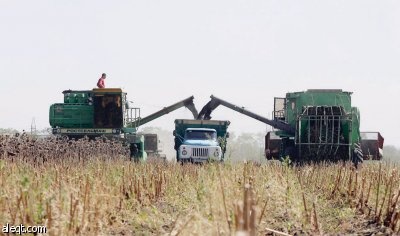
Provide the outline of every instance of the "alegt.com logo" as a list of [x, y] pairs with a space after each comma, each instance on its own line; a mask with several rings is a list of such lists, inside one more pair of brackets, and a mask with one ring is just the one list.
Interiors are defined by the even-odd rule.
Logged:
[[2, 227], [2, 233], [7, 234], [18, 234], [18, 235], [30, 233], [31, 234], [46, 234], [47, 232], [46, 226], [25, 226], [22, 224], [15, 226], [7, 223], [7, 224]]

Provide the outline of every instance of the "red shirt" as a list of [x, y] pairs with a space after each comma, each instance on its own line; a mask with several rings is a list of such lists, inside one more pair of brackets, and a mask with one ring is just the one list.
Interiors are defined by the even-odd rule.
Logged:
[[105, 83], [103, 78], [101, 78], [99, 79], [97, 84], [98, 88], [105, 88]]

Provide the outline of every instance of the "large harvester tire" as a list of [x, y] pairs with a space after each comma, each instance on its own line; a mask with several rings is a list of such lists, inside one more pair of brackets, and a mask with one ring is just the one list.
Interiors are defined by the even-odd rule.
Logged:
[[360, 143], [358, 142], [354, 144], [354, 148], [353, 153], [352, 160], [355, 166], [358, 167], [358, 165], [362, 164], [363, 162], [363, 154]]

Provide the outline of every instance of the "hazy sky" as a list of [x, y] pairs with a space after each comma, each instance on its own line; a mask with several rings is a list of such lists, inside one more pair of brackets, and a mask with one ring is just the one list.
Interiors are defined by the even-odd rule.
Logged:
[[[273, 107], [273, 98], [285, 96], [287, 91], [301, 91], [311, 88], [339, 88], [353, 92], [353, 104], [361, 109], [361, 129], [367, 131], [381, 131], [386, 143], [400, 146], [400, 82], [400, 1], [337, 1], [303, 1], [265, 0], [243, 1], [224, 0], [180, 1], [102, 1], [98, 0], [36, 1], [0, 0], [0, 71], [1, 75], [0, 96], [0, 127], [10, 127], [30, 130], [31, 119], [35, 116], [37, 129], [48, 127], [48, 108], [52, 103], [64, 101], [61, 92], [66, 89], [84, 90], [93, 88], [102, 72], [107, 73], [106, 87], [123, 87], [135, 105], [142, 108], [142, 114], [146, 115], [194, 94], [197, 108], [201, 109], [212, 94], [270, 118]], [[231, 132], [265, 132], [266, 126], [258, 121], [221, 107], [212, 115], [216, 119], [227, 119], [231, 121]], [[148, 124], [173, 130], [175, 118], [190, 118], [191, 114], [187, 109], [180, 109]]]

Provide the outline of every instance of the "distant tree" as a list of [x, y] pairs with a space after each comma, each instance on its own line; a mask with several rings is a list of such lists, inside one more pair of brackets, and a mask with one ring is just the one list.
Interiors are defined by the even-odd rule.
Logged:
[[19, 133], [19, 131], [15, 129], [11, 128], [0, 128], [0, 134], [12, 134]]
[[42, 135], [50, 135], [52, 134], [52, 130], [49, 126], [48, 128], [44, 128], [40, 130], [37, 131], [37, 134]]
[[384, 146], [383, 151], [383, 159], [385, 160], [396, 161], [400, 161], [400, 149], [392, 145], [386, 145], [388, 146]]
[[238, 148], [235, 142], [236, 138], [236, 136], [234, 132], [229, 132], [229, 137], [226, 142], [226, 148], [225, 159], [227, 160], [231, 160], [234, 154], [237, 152]]
[[227, 143], [227, 157], [234, 162], [248, 160], [260, 162], [264, 161], [264, 134], [260, 133], [242, 133], [236, 137], [230, 137]]

